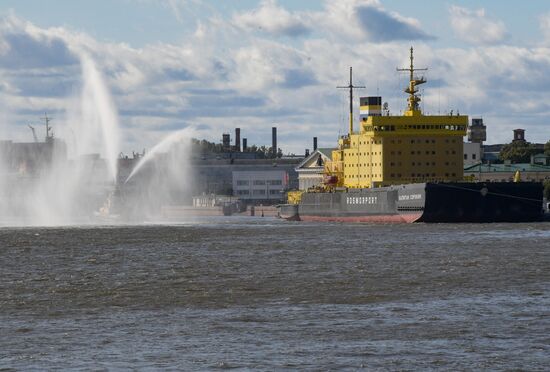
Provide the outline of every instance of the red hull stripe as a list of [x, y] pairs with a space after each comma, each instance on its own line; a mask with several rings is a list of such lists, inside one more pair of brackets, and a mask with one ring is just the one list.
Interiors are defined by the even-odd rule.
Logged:
[[418, 220], [422, 215], [422, 213], [413, 213], [409, 214], [383, 215], [361, 216], [300, 216], [300, 220], [305, 221], [314, 221], [337, 222], [345, 222], [360, 223], [364, 222], [377, 223], [412, 223]]

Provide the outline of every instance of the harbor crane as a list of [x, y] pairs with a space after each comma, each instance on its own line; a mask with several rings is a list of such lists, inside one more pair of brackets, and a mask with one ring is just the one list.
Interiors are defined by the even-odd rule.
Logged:
[[29, 124], [28, 126], [31, 130], [33, 135], [34, 141], [36, 143], [40, 142], [38, 140], [38, 139], [35, 128]]

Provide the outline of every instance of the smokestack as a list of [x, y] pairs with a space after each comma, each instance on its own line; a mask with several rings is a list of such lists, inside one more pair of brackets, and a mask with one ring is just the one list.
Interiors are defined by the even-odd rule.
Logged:
[[316, 151], [317, 149], [317, 137], [313, 137], [313, 151]]
[[278, 148], [277, 145], [277, 127], [272, 127], [272, 154], [273, 158], [275, 158], [277, 153]]
[[225, 151], [228, 151], [230, 148], [230, 134], [228, 134], [224, 133], [223, 135], [222, 133], [222, 145]]
[[243, 141], [242, 149], [244, 153], [247, 149], [247, 138], [243, 138], [242, 143]]
[[240, 128], [235, 128], [235, 150], [236, 152], [240, 152]]

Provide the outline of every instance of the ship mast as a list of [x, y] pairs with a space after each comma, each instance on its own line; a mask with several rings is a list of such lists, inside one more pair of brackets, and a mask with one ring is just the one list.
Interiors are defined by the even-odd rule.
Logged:
[[353, 132], [353, 89], [365, 88], [365, 86], [354, 86], [352, 80], [352, 67], [350, 67], [350, 76], [349, 85], [347, 86], [337, 86], [337, 88], [342, 89], [349, 89], [349, 103], [350, 107], [349, 116], [349, 134], [350, 136]]
[[408, 100], [408, 106], [407, 111], [404, 115], [409, 116], [419, 115], [421, 114], [419, 106], [421, 99], [416, 93], [418, 93], [417, 86], [426, 82], [426, 80], [423, 76], [419, 78], [414, 76], [414, 71], [425, 71], [429, 69], [425, 68], [414, 68], [413, 48], [411, 45], [410, 52], [410, 68], [397, 68], [396, 71], [407, 71], [410, 73], [409, 86], [403, 91], [409, 94]]
[[48, 116], [46, 112], [45, 115], [42, 119], [45, 121], [46, 131], [46, 142], [49, 142], [53, 140], [53, 134], [51, 126], [49, 124], [51, 120]]

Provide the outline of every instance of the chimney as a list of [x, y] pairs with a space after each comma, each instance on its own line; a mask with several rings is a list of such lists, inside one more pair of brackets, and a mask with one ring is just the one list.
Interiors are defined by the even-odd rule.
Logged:
[[224, 149], [224, 151], [229, 151], [230, 149], [230, 134], [225, 133], [223, 134], [222, 135], [222, 146]]
[[277, 154], [278, 147], [277, 146], [277, 127], [272, 127], [272, 157], [275, 158]]
[[242, 143], [243, 141], [242, 149], [244, 153], [247, 149], [247, 138], [243, 138]]
[[309, 150], [310, 149], [305, 149], [305, 157], [308, 157], [310, 155]]
[[235, 150], [236, 152], [240, 152], [241, 151], [240, 144], [240, 128], [235, 128]]
[[313, 151], [316, 151], [317, 149], [317, 137], [313, 137]]

